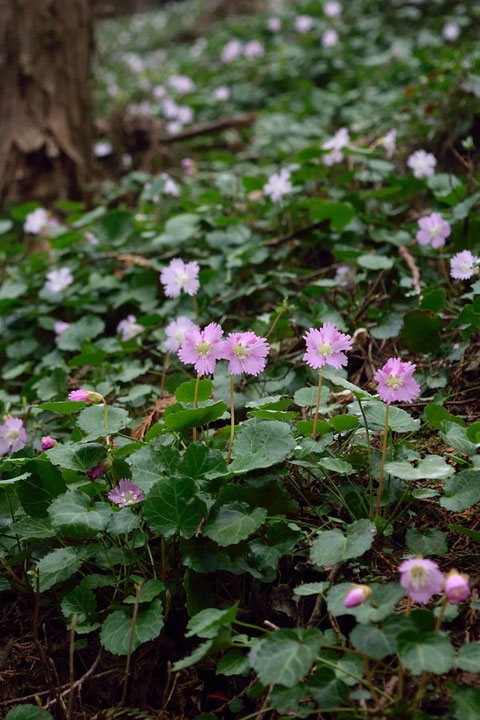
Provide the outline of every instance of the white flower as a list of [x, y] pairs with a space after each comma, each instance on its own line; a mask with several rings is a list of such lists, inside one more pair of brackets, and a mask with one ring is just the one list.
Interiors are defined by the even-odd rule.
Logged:
[[222, 85], [216, 88], [213, 93], [213, 98], [218, 101], [226, 101], [229, 99], [230, 95], [230, 88]]
[[338, 33], [333, 29], [327, 29], [322, 33], [321, 41], [322, 47], [326, 48], [330, 48], [334, 46], [338, 43]]
[[394, 128], [389, 131], [381, 140], [381, 142], [385, 148], [388, 159], [392, 158], [396, 148], [396, 142], [397, 130]]
[[128, 317], [120, 322], [117, 327], [117, 332], [122, 334], [122, 342], [125, 342], [137, 336], [142, 333], [145, 328], [137, 323], [135, 315], [126, 316]]
[[45, 289], [53, 293], [58, 293], [64, 291], [67, 287], [73, 283], [74, 279], [69, 268], [67, 267], [63, 267], [56, 270], [51, 271], [46, 275], [47, 280], [45, 284]]
[[93, 146], [93, 151], [95, 156], [100, 158], [105, 157], [111, 154], [113, 149], [111, 143], [104, 141], [97, 141]]
[[264, 48], [257, 40], [253, 40], [246, 43], [244, 47], [244, 56], [248, 59], [264, 56]]
[[194, 83], [191, 78], [185, 75], [172, 75], [168, 80], [169, 85], [179, 94], [186, 94], [192, 92], [195, 88]]
[[296, 31], [303, 34], [308, 32], [312, 29], [313, 25], [313, 20], [311, 16], [305, 15], [300, 15], [295, 18], [295, 27]]
[[420, 149], [411, 154], [407, 160], [407, 164], [410, 169], [412, 169], [414, 175], [417, 179], [421, 179], [429, 177], [433, 175], [437, 161], [434, 155], [422, 149]]
[[335, 0], [327, 1], [323, 7], [324, 15], [331, 18], [339, 16], [342, 12], [342, 7], [341, 3], [335, 1]]
[[328, 166], [341, 162], [344, 156], [341, 149], [349, 145], [350, 139], [348, 130], [345, 128], [340, 128], [333, 137], [323, 143], [322, 148], [327, 150], [331, 150], [331, 152], [323, 155], [322, 160], [325, 165]]
[[164, 180], [163, 193], [169, 195], [176, 197], [180, 196], [180, 191], [178, 186], [172, 178], [166, 173], [161, 173], [160, 178]]
[[288, 194], [292, 191], [293, 187], [290, 180], [290, 172], [284, 168], [279, 173], [275, 173], [270, 176], [267, 182], [264, 186], [263, 191], [264, 195], [269, 196], [273, 203], [281, 201], [284, 195]]
[[29, 213], [26, 217], [24, 224], [24, 232], [32, 234], [41, 234], [47, 228], [49, 221], [48, 211], [44, 208], [37, 208]]
[[448, 41], [452, 42], [456, 40], [460, 33], [460, 28], [458, 24], [454, 22], [448, 22], [443, 26], [442, 33], [443, 37]]
[[240, 56], [243, 48], [242, 43], [236, 39], [232, 39], [226, 43], [221, 53], [221, 61], [224, 63], [229, 63]]

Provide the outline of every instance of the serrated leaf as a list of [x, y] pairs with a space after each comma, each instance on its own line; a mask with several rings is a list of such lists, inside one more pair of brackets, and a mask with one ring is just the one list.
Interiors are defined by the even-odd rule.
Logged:
[[480, 715], [480, 689], [473, 687], [456, 687], [454, 690], [454, 702], [455, 716], [456, 720], [477, 720]]
[[276, 420], [268, 421], [257, 418], [253, 418], [242, 423], [234, 438], [232, 454], [233, 461], [229, 467], [230, 471], [238, 474], [242, 474], [258, 468], [266, 468], [281, 462], [287, 458], [294, 449], [296, 444], [290, 427], [287, 423]]
[[29, 476], [21, 480], [16, 487], [16, 491], [22, 504], [23, 508], [27, 514], [33, 517], [43, 517], [47, 515], [48, 507], [51, 502], [59, 495], [65, 491], [66, 487], [65, 483], [59, 470], [51, 463], [41, 456], [33, 460], [26, 462], [23, 467], [29, 474]]
[[216, 668], [216, 674], [228, 676], [237, 675], [246, 675], [249, 670], [249, 664], [247, 655], [239, 650], [233, 649], [226, 653], [219, 661]]
[[251, 509], [249, 505], [245, 502], [236, 501], [221, 506], [217, 511], [212, 520], [209, 520], [203, 531], [204, 535], [213, 540], [223, 547], [236, 544], [245, 539], [259, 528], [265, 520], [267, 513], [265, 508], [258, 508]]
[[447, 554], [448, 548], [446, 537], [444, 533], [434, 528], [429, 528], [423, 533], [415, 528], [410, 528], [406, 534], [406, 544], [408, 548], [412, 553], [426, 557], [433, 555], [438, 555], [443, 556]]
[[[116, 655], [127, 655], [132, 628], [132, 616], [121, 609], [108, 615], [102, 626], [100, 634], [100, 642], [105, 649]], [[132, 650], [136, 650], [142, 643], [155, 639], [160, 633], [164, 624], [162, 604], [160, 599], [155, 598], [147, 609], [139, 611], [133, 637]]]
[[[165, 588], [165, 584], [161, 580], [151, 579], [141, 584], [139, 598], [139, 603], [149, 602], [159, 595]], [[129, 595], [124, 600], [124, 604], [135, 604], [136, 600], [136, 595]]]
[[236, 617], [238, 606], [238, 602], [231, 607], [223, 610], [212, 608], [208, 608], [201, 611], [192, 617], [189, 621], [187, 627], [188, 632], [184, 636], [188, 638], [196, 635], [202, 638], [209, 639], [215, 638], [221, 628], [230, 626]]
[[85, 623], [88, 618], [95, 613], [96, 607], [96, 599], [92, 590], [81, 584], [80, 584], [64, 597], [61, 603], [61, 610], [66, 620], [70, 621], [75, 613], [77, 614], [77, 622], [81, 624]]
[[315, 629], [306, 630], [301, 628], [295, 628], [275, 631], [270, 635], [256, 642], [249, 654], [249, 662], [258, 675], [260, 681], [263, 685], [278, 684], [291, 688], [303, 679], [311, 669], [321, 645], [321, 633]]
[[467, 509], [476, 503], [480, 501], [480, 471], [476, 470], [468, 470], [458, 473], [446, 481], [443, 487], [444, 494], [440, 499], [440, 505], [446, 509], [451, 511], [460, 512]]
[[79, 472], [85, 473], [92, 468], [101, 464], [102, 460], [106, 457], [107, 453], [105, 446], [98, 443], [89, 443], [91, 444], [64, 445], [60, 445], [47, 451], [47, 455], [51, 462], [60, 467], [73, 470]]
[[335, 565], [335, 564], [355, 557], [359, 557], [371, 547], [376, 532], [374, 524], [367, 520], [358, 520], [347, 527], [346, 535], [339, 529], [327, 531], [322, 531], [318, 533], [312, 544], [310, 552], [310, 558], [312, 562], [322, 567]]
[[469, 642], [471, 643], [466, 643], [461, 646], [458, 651], [458, 655], [456, 661], [456, 666], [465, 672], [480, 673], [480, 643], [476, 642]]
[[196, 487], [194, 481], [186, 477], [164, 477], [155, 483], [151, 489], [143, 505], [143, 512], [146, 522], [153, 531], [165, 539], [172, 537], [177, 534], [185, 538], [191, 537], [197, 529], [202, 519], [204, 505], [196, 496]]
[[100, 531], [106, 529], [113, 511], [107, 504], [98, 502], [90, 507], [91, 500], [85, 493], [78, 491], [68, 491], [54, 500], [48, 509], [49, 516], [53, 527], [62, 534], [71, 538], [84, 538], [93, 537]]
[[74, 548], [70, 547], [55, 549], [43, 557], [37, 564], [37, 570], [39, 573], [40, 580], [39, 587], [41, 593], [58, 583], [68, 579], [78, 571], [82, 564], [83, 560], [79, 558]]
[[154, 484], [165, 474], [175, 473], [180, 463], [180, 455], [176, 449], [168, 447], [159, 447], [155, 449], [150, 445], [146, 445], [128, 457], [126, 461], [131, 469], [132, 479], [133, 483], [145, 493], [149, 492]]
[[398, 655], [401, 663], [411, 671], [414, 676], [426, 671], [441, 675], [450, 671], [454, 663], [454, 654], [453, 647], [447, 638], [437, 633], [420, 633], [415, 630], [408, 630], [399, 634], [397, 639]]
[[128, 413], [125, 409], [112, 406], [108, 406], [108, 427], [105, 427], [104, 414], [104, 409], [103, 405], [92, 405], [84, 409], [79, 415], [77, 422], [79, 426], [87, 435], [81, 441], [85, 443], [93, 441], [100, 437], [115, 434], [127, 426], [130, 420]]
[[176, 672], [192, 666], [199, 662], [203, 658], [207, 655], [212, 647], [214, 640], [210, 639], [211, 640], [207, 640], [196, 648], [192, 653], [181, 660], [177, 661], [173, 666], [172, 670]]
[[348, 696], [348, 687], [345, 682], [337, 676], [337, 674], [331, 667], [321, 667], [309, 678], [308, 687], [321, 712], [327, 712], [343, 706]]

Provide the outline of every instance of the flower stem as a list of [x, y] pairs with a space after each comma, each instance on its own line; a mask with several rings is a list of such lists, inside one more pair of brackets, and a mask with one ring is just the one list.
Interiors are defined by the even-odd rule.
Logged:
[[315, 438], [316, 434], [317, 427], [318, 415], [320, 403], [322, 383], [323, 379], [322, 375], [319, 375], [318, 391], [317, 396], [316, 406], [313, 426], [312, 437]]
[[448, 598], [445, 594], [442, 604], [440, 608], [439, 614], [436, 621], [434, 632], [437, 634], [441, 626], [443, 619], [448, 603]]
[[230, 394], [231, 416], [231, 424], [229, 444], [226, 463], [228, 465], [230, 462], [231, 455], [235, 429], [234, 401], [234, 378], [233, 373], [230, 377]]
[[[413, 705], [412, 710], [415, 711], [420, 705], [425, 694], [426, 687], [428, 679], [428, 672], [424, 670], [422, 673], [417, 691], [413, 701]], [[440, 609], [438, 617], [437, 616], [434, 632], [438, 633], [440, 629], [448, 602], [448, 597], [445, 595], [442, 603]]]
[[195, 295], [193, 295], [192, 298], [193, 298], [193, 302], [195, 314], [196, 322], [197, 326], [201, 325], [200, 324], [199, 317], [199, 311], [197, 299]]
[[166, 355], [162, 372], [160, 390], [160, 397], [163, 395], [166, 377], [167, 370], [169, 365], [170, 357], [170, 350]]
[[[194, 393], [194, 409], [197, 409], [198, 403], [198, 396], [199, 386], [200, 376], [198, 373], [197, 375]], [[193, 429], [193, 441], [196, 442], [197, 438], [197, 430], [195, 426]]]
[[124, 678], [123, 689], [121, 701], [121, 705], [125, 705], [127, 690], [128, 680], [130, 669], [131, 658], [133, 647], [133, 642], [137, 620], [140, 601], [140, 592], [142, 583], [135, 585], [136, 594], [130, 635]]
[[104, 405], [104, 416], [105, 428], [108, 428], [108, 406], [106, 400], [102, 396], [102, 400]]
[[384, 477], [384, 466], [385, 462], [387, 445], [388, 435], [389, 404], [386, 405], [385, 421], [385, 425], [383, 439], [383, 445], [381, 465], [379, 483], [375, 515], [378, 517], [380, 513], [380, 508]]

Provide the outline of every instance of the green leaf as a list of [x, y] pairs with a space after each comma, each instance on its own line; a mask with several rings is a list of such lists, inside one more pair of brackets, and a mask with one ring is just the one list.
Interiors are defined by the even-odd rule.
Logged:
[[235, 649], [226, 653], [217, 664], [216, 670], [216, 674], [228, 676], [237, 675], [246, 675], [249, 670], [249, 666], [248, 657], [242, 651]]
[[163, 419], [166, 426], [171, 429], [178, 431], [183, 431], [191, 428], [198, 427], [213, 422], [222, 416], [227, 409], [227, 405], [221, 401], [207, 406], [195, 409], [185, 409], [179, 404], [172, 405], [166, 408], [163, 415]]
[[100, 530], [105, 530], [113, 511], [106, 503], [96, 502], [93, 507], [89, 507], [91, 500], [87, 494], [79, 491], [68, 491], [55, 499], [48, 509], [49, 514], [53, 527], [58, 530], [61, 534], [71, 538], [83, 538], [94, 537]]
[[94, 443], [82, 445], [60, 445], [48, 451], [47, 454], [51, 462], [63, 468], [85, 473], [93, 467], [100, 465], [102, 461], [107, 455], [107, 451], [104, 445]]
[[172, 537], [179, 533], [181, 537], [188, 538], [194, 534], [201, 522], [204, 508], [203, 504], [196, 496], [196, 487], [194, 481], [189, 478], [181, 477], [169, 477], [162, 478], [154, 484], [143, 504], [143, 512], [146, 522], [153, 531], [165, 539]]
[[347, 527], [346, 535], [339, 529], [327, 531], [320, 531], [314, 540], [310, 552], [310, 558], [313, 563], [320, 566], [331, 566], [348, 559], [360, 556], [371, 547], [375, 534], [375, 525], [371, 522], [367, 520], [358, 520]]
[[[9, 711], [5, 717], [5, 720], [39, 720], [39, 706], [30, 704], [18, 705], [15, 709]], [[55, 720], [52, 714], [42, 708], [41, 713], [41, 720]]]
[[475, 455], [477, 451], [477, 445], [468, 439], [466, 429], [455, 422], [444, 421], [442, 424], [442, 428], [443, 432], [440, 433], [440, 436], [448, 446], [449, 444], [462, 454]]
[[454, 664], [454, 650], [448, 639], [441, 634], [433, 633], [420, 633], [416, 630], [407, 630], [399, 634], [397, 640], [399, 658], [401, 663], [411, 671], [413, 675], [418, 675], [425, 671], [440, 675], [450, 672]]
[[355, 210], [351, 205], [344, 203], [328, 201], [321, 198], [315, 198], [309, 201], [311, 219], [317, 221], [330, 220], [332, 227], [337, 230], [342, 230], [355, 217]]
[[[195, 389], [197, 383], [196, 379], [188, 382], [183, 383], [176, 388], [175, 393], [176, 400], [180, 403], [194, 403]], [[213, 388], [213, 381], [206, 379], [201, 379], [198, 384], [198, 394], [197, 399], [199, 403], [207, 400], [210, 398]]]
[[442, 457], [435, 455], [429, 455], [419, 461], [416, 467], [407, 461], [385, 462], [385, 469], [387, 473], [404, 480], [439, 479], [444, 479], [451, 476], [455, 473], [455, 469], [445, 461]]
[[56, 497], [65, 491], [66, 486], [61, 474], [57, 468], [41, 456], [24, 464], [23, 468], [30, 474], [28, 478], [22, 479], [16, 488], [17, 493], [24, 509], [27, 514], [33, 517], [43, 517], [47, 515], [48, 506], [52, 501]]
[[268, 421], [257, 418], [253, 418], [243, 422], [234, 438], [232, 454], [233, 461], [229, 467], [230, 471], [237, 474], [246, 473], [259, 468], [266, 468], [281, 462], [287, 458], [294, 449], [296, 444], [290, 426], [286, 423], [276, 420]]
[[324, 593], [328, 586], [328, 582], [312, 582], [310, 583], [304, 583], [300, 585], [295, 587], [293, 591], [296, 595], [302, 596], [306, 596], [314, 594], [319, 594]]
[[[297, 390], [294, 395], [294, 400], [295, 404], [301, 407], [315, 407], [318, 393], [318, 386], [309, 386]], [[323, 385], [321, 391], [321, 405], [325, 405], [328, 401], [330, 390], [327, 386]]]
[[480, 642], [471, 642], [463, 644], [459, 649], [457, 659], [456, 666], [465, 672], [480, 673]]
[[220, 610], [213, 608], [208, 608], [201, 611], [192, 617], [189, 621], [187, 627], [188, 632], [184, 636], [188, 638], [196, 635], [202, 638], [209, 639], [215, 638], [222, 627], [229, 627], [235, 620], [238, 607], [238, 602], [231, 607], [224, 610]]
[[116, 537], [117, 535], [127, 534], [140, 527], [141, 521], [141, 517], [130, 507], [124, 507], [117, 510], [112, 510], [106, 529], [108, 533]]
[[340, 432], [349, 431], [355, 429], [359, 426], [359, 422], [357, 418], [346, 414], [342, 414], [329, 418], [329, 422], [333, 427], [335, 432]]
[[173, 672], [177, 672], [184, 669], [192, 666], [196, 664], [208, 654], [213, 645], [214, 641], [215, 640], [211, 639], [207, 640], [199, 646], [188, 656], [178, 661], [174, 664], [172, 668]]
[[66, 620], [70, 621], [75, 613], [77, 614], [77, 622], [81, 624], [85, 623], [87, 619], [95, 613], [96, 607], [96, 599], [92, 590], [80, 584], [64, 597], [61, 603], [61, 610]]
[[[101, 628], [100, 641], [104, 648], [115, 655], [127, 655], [129, 647], [132, 625], [132, 617], [124, 611], [118, 610], [108, 615]], [[132, 650], [136, 650], [140, 645], [158, 637], [164, 625], [163, 612], [161, 600], [156, 597], [148, 608], [139, 612], [133, 637]]]
[[480, 689], [473, 687], [454, 688], [454, 702], [455, 716], [456, 720], [477, 720], [480, 716]]
[[318, 465], [326, 470], [344, 475], [348, 475], [355, 471], [353, 467], [350, 463], [345, 461], [338, 458], [330, 457], [324, 457], [318, 459]]
[[380, 628], [374, 625], [357, 624], [350, 635], [350, 640], [354, 648], [363, 654], [376, 660], [381, 660], [387, 656], [395, 653], [395, 644], [394, 639], [390, 634], [386, 632], [384, 627]]
[[[139, 603], [150, 602], [162, 592], [165, 590], [165, 584], [160, 580], [151, 579], [141, 584], [139, 596]], [[130, 595], [125, 598], [124, 603], [127, 604], [135, 604], [136, 600], [136, 595]]]
[[[308, 685], [309, 691], [316, 702], [320, 711], [327, 712], [344, 706], [348, 696], [348, 686], [343, 680], [338, 677], [336, 671], [330, 667], [321, 667], [309, 678]], [[342, 677], [345, 678], [345, 672]], [[361, 671], [359, 677], [361, 678]]]
[[56, 584], [68, 579], [78, 571], [81, 566], [83, 561], [78, 557], [74, 548], [70, 547], [55, 549], [46, 555], [38, 562], [37, 569], [40, 579], [39, 588], [41, 593], [49, 589]]
[[84, 343], [93, 339], [102, 333], [105, 328], [105, 323], [97, 315], [86, 315], [77, 322], [70, 325], [61, 335], [58, 346], [61, 350], [70, 351], [81, 350]]
[[86, 403], [82, 401], [60, 401], [58, 402], [49, 402], [40, 404], [36, 407], [52, 412], [61, 414], [70, 415], [81, 409], [86, 407]]
[[31, 518], [18, 521], [12, 525], [12, 530], [22, 539], [43, 539], [53, 537], [57, 534], [53, 529], [49, 518], [45, 517], [39, 518]]
[[[390, 430], [401, 433], [414, 432], [420, 427], [420, 420], [412, 418], [409, 413], [402, 409], [391, 405], [389, 411], [389, 419], [388, 423]], [[383, 402], [375, 400], [364, 400], [362, 404], [368, 424], [370, 429], [378, 430], [384, 428], [385, 424], [386, 405]], [[358, 402], [354, 402], [349, 405], [349, 412], [355, 415], [361, 416], [360, 410]], [[360, 416], [360, 422], [363, 421]]]
[[432, 427], [441, 430], [443, 421], [454, 422], [464, 427], [464, 422], [461, 418], [457, 417], [438, 404], [431, 404], [426, 406], [424, 413], [428, 423]]
[[132, 480], [144, 493], [148, 493], [154, 484], [159, 480], [162, 475], [175, 473], [180, 463], [180, 455], [176, 449], [168, 447], [159, 447], [155, 449], [150, 445], [143, 447], [138, 451], [129, 456], [126, 461], [131, 468]]
[[476, 503], [480, 501], [480, 470], [467, 470], [459, 473], [446, 481], [443, 488], [444, 496], [440, 498], [440, 505], [446, 509], [451, 511], [460, 512], [467, 509]]
[[351, 391], [357, 398], [373, 398], [370, 394], [351, 382], [344, 378], [340, 371], [333, 368], [330, 366], [326, 365], [319, 371], [323, 378], [335, 385]]
[[228, 474], [228, 472], [224, 457], [220, 451], [216, 450], [212, 450], [203, 445], [196, 443], [188, 447], [183, 456], [179, 469], [181, 474], [196, 481], [200, 481], [203, 479], [210, 480]]
[[360, 256], [356, 258], [356, 262], [362, 267], [369, 270], [388, 270], [392, 268], [394, 263], [392, 259], [388, 257], [377, 254], [366, 254]]
[[222, 546], [227, 546], [236, 544], [245, 539], [259, 528], [265, 520], [267, 513], [266, 509], [258, 507], [252, 510], [246, 502], [235, 501], [221, 506], [215, 514], [212, 520], [209, 520], [202, 533]]
[[466, 431], [467, 437], [469, 441], [476, 445], [480, 444], [480, 422], [476, 422], [469, 426]]
[[427, 310], [437, 312], [443, 309], [445, 305], [447, 295], [445, 289], [440, 287], [430, 287], [424, 289], [422, 298], [420, 302], [420, 310]]
[[423, 534], [416, 528], [409, 528], [406, 534], [406, 544], [408, 548], [412, 553], [428, 557], [431, 555], [436, 555], [443, 556], [447, 554], [448, 548], [446, 537], [444, 533], [439, 530], [432, 528], [427, 529]]
[[409, 350], [419, 353], [432, 353], [439, 349], [441, 344], [441, 340], [440, 333], [443, 327], [443, 323], [440, 316], [430, 311], [424, 310], [413, 310], [405, 314], [402, 334], [402, 338], [404, 343]]
[[128, 413], [125, 409], [112, 406], [108, 406], [108, 427], [105, 427], [104, 412], [103, 404], [99, 405], [92, 405], [86, 408], [80, 413], [77, 421], [79, 426], [87, 435], [81, 441], [85, 443], [93, 441], [100, 437], [115, 434], [127, 426], [130, 420]]
[[263, 685], [278, 684], [291, 688], [303, 679], [311, 669], [321, 645], [321, 633], [315, 629], [306, 630], [301, 628], [295, 628], [276, 631], [256, 642], [249, 654], [249, 662], [257, 674], [260, 681]]

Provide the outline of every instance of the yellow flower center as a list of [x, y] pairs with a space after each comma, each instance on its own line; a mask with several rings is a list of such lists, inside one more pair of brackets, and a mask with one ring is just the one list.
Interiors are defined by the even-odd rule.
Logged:
[[428, 581], [429, 572], [426, 568], [421, 565], [415, 565], [409, 570], [410, 580], [411, 584], [415, 590], [422, 588]]
[[12, 444], [17, 441], [20, 437], [20, 431], [15, 429], [11, 429], [6, 433], [6, 437], [9, 441], [11, 445]]
[[125, 505], [127, 505], [134, 504], [136, 500], [136, 494], [134, 491], [130, 490], [128, 491], [123, 491], [120, 493], [122, 501]]
[[204, 341], [200, 341], [196, 346], [196, 350], [199, 355], [206, 356], [210, 353], [211, 348], [211, 344]]
[[324, 357], [328, 357], [333, 353], [333, 349], [332, 344], [326, 341], [324, 341], [318, 346], [318, 350], [317, 351], [320, 356]]
[[399, 389], [400, 388], [404, 385], [404, 381], [398, 375], [392, 374], [387, 378], [386, 383], [388, 386], [395, 390]]
[[182, 287], [185, 287], [189, 280], [188, 274], [186, 272], [182, 271], [183, 272], [177, 272], [175, 277], [176, 281], [177, 284]]
[[233, 346], [233, 351], [236, 356], [240, 359], [243, 359], [247, 357], [251, 354], [250, 350], [242, 344], [238, 343]]

